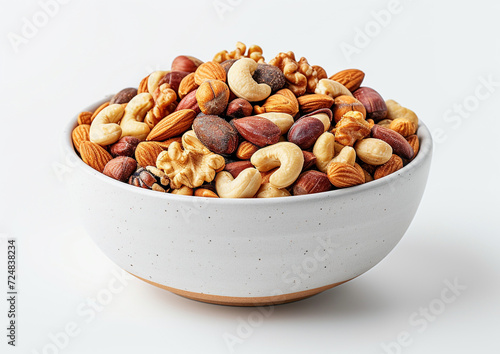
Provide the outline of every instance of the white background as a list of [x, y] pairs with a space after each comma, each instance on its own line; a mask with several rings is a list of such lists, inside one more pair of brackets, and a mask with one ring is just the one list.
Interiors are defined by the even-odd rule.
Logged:
[[[25, 20], [32, 22], [44, 10], [38, 1], [0, 1], [0, 64], [1, 116], [0, 233], [17, 238], [19, 246], [18, 348], [6, 346], [6, 301], [0, 301], [0, 353], [231, 353], [357, 353], [385, 353], [382, 344], [388, 345], [406, 331], [402, 353], [500, 353], [500, 297], [499, 170], [500, 34], [499, 3], [491, 1], [401, 1], [385, 24], [376, 14], [390, 10], [389, 1], [254, 1], [247, 0], [195, 1], [120, 1], [74, 0], [59, 6], [41, 27], [15, 46], [11, 39], [21, 35]], [[135, 85], [154, 69], [169, 69], [173, 57], [184, 53], [209, 61], [220, 49], [232, 50], [236, 41], [261, 45], [268, 60], [279, 52], [290, 50], [325, 68], [329, 75], [346, 68], [357, 67], [366, 72], [365, 85], [375, 88], [387, 99], [392, 98], [413, 109], [435, 134], [435, 154], [427, 188], [416, 217], [401, 242], [388, 257], [368, 273], [344, 285], [304, 301], [277, 307], [260, 322], [255, 309], [214, 306], [187, 300], [131, 278], [99, 312], [78, 313], [90, 298], [96, 297], [114, 279], [117, 268], [91, 243], [66, 199], [65, 185], [54, 169], [59, 164], [58, 145], [62, 129], [83, 107], [123, 88]], [[464, 287], [458, 296], [428, 321], [411, 322], [412, 313], [437, 305], [448, 280]], [[65, 330], [66, 325], [77, 326], [77, 335], [59, 349], [50, 348], [51, 336]], [[0, 288], [4, 289], [6, 241], [1, 245]], [[233, 347], [226, 344], [227, 334], [241, 338]], [[370, 36], [362, 43], [354, 39], [360, 31]], [[345, 54], [342, 46], [356, 47], [356, 53]], [[216, 11], [216, 4], [227, 4], [222, 13]], [[492, 81], [497, 84], [486, 88], [481, 80]], [[464, 106], [461, 116], [453, 111]]]

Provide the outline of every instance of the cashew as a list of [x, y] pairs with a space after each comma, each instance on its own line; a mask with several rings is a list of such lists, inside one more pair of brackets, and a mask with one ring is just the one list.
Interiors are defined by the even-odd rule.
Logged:
[[316, 141], [313, 148], [313, 153], [316, 157], [316, 165], [320, 171], [326, 173], [328, 165], [335, 155], [335, 138], [333, 134], [329, 132], [324, 132]]
[[104, 146], [105, 145], [113, 144], [120, 139], [122, 132], [122, 128], [117, 123], [121, 120], [124, 113], [124, 107], [120, 104], [112, 104], [101, 110], [91, 124], [89, 136], [90, 136], [90, 141]]
[[286, 189], [279, 189], [273, 186], [273, 185], [269, 183], [266, 183], [262, 184], [257, 193], [255, 197], [258, 198], [265, 198], [284, 197], [291, 196], [290, 192]]
[[393, 120], [398, 118], [402, 118], [406, 119], [410, 121], [417, 127], [419, 121], [417, 115], [411, 110], [402, 106], [394, 100], [386, 100], [387, 112], [387, 118]]
[[345, 146], [340, 152], [340, 153], [331, 160], [330, 163], [337, 162], [342, 162], [354, 166], [356, 158], [356, 154], [355, 149], [349, 146]]
[[328, 95], [333, 98], [343, 95], [345, 95], [353, 97], [352, 93], [343, 85], [333, 80], [327, 79], [321, 79], [318, 83], [315, 90], [315, 94], [324, 94]]
[[250, 102], [257, 102], [266, 99], [271, 93], [271, 87], [266, 84], [259, 84], [251, 77], [259, 65], [253, 59], [247, 58], [241, 58], [232, 65], [228, 72], [227, 81], [231, 90], [237, 97], [245, 99]]
[[240, 173], [236, 179], [227, 171], [222, 171], [218, 173], [215, 179], [215, 184], [216, 190], [220, 198], [251, 198], [256, 194], [260, 187], [262, 178], [260, 173], [254, 168], [247, 168]]
[[157, 88], [160, 81], [166, 74], [170, 72], [171, 71], [155, 71], [149, 75], [147, 84], [148, 90], [149, 93], [153, 94]]
[[293, 125], [294, 121], [293, 117], [290, 114], [278, 112], [269, 112], [271, 113], [266, 113], [258, 114], [259, 117], [262, 117], [267, 119], [271, 121], [277, 125], [280, 129], [282, 135], [286, 134], [292, 125]]
[[251, 163], [260, 171], [267, 171], [279, 166], [279, 169], [271, 175], [269, 182], [275, 187], [280, 189], [290, 186], [298, 177], [301, 172], [304, 162], [304, 158], [301, 148], [290, 142], [279, 142], [261, 149], [260, 149], [251, 156]]
[[150, 132], [149, 126], [145, 123], [143, 121], [147, 113], [154, 105], [154, 99], [150, 93], [140, 93], [133, 98], [127, 105], [122, 119], [120, 124], [122, 131], [122, 136], [134, 136], [141, 140], [144, 140]]
[[193, 189], [184, 185], [177, 189], [173, 189], [171, 192], [171, 194], [179, 195], [183, 195], [192, 196], [193, 194]]

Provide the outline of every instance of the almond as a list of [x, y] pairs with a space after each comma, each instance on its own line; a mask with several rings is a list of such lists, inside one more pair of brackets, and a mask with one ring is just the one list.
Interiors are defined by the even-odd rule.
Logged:
[[397, 155], [393, 154], [389, 160], [384, 164], [377, 167], [375, 171], [373, 176], [375, 180], [379, 179], [388, 175], [395, 172], [403, 167], [403, 162], [401, 158]]
[[199, 188], [195, 190], [194, 196], [200, 197], [219, 198], [219, 197], [214, 191], [207, 189], [203, 188]]
[[102, 110], [108, 106], [109, 106], [110, 102], [108, 101], [99, 106], [93, 113], [90, 119], [91, 119], [92, 122], [95, 118]]
[[409, 160], [413, 158], [414, 152], [413, 148], [405, 138], [400, 134], [390, 129], [376, 124], [372, 127], [371, 132], [372, 137], [382, 140], [389, 144], [393, 148], [394, 153], [404, 158]]
[[273, 112], [286, 113], [295, 116], [299, 111], [299, 104], [297, 99], [293, 92], [288, 89], [283, 89], [278, 91], [274, 94], [268, 97], [262, 106], [256, 105], [254, 107], [254, 114], [260, 114], [269, 112]]
[[405, 138], [412, 135], [416, 133], [417, 129], [417, 128], [413, 122], [404, 118], [398, 118], [391, 121], [391, 122], [389, 126], [390, 129], [395, 131], [402, 135]]
[[164, 150], [158, 143], [154, 142], [145, 141], [140, 143], [139, 143], [135, 151], [135, 157], [139, 165], [143, 167], [152, 166], [156, 166], [156, 161], [159, 154]]
[[358, 185], [364, 183], [365, 179], [364, 175], [355, 167], [346, 163], [338, 162], [333, 162], [328, 167], [327, 173], [329, 181], [336, 187], [343, 188]]
[[329, 191], [331, 188], [331, 184], [327, 175], [327, 174], [315, 170], [311, 170], [305, 172], [300, 175], [294, 184], [293, 189], [293, 195], [300, 195], [311, 194]]
[[113, 159], [111, 156], [104, 148], [97, 144], [89, 141], [83, 141], [80, 145], [80, 152], [82, 160], [88, 165], [98, 171], [103, 172], [104, 168], [109, 161]]
[[93, 114], [94, 113], [90, 112], [84, 111], [86, 112], [81, 112], [78, 117], [77, 121], [79, 125], [84, 124], [88, 124], [90, 125], [92, 121], [91, 118]]
[[195, 118], [193, 124], [193, 129], [198, 139], [211, 151], [217, 154], [223, 154], [228, 155], [233, 153], [238, 146], [238, 133], [236, 129], [225, 120], [215, 115], [205, 115]]
[[193, 122], [196, 115], [196, 111], [189, 109], [182, 109], [171, 114], [162, 119], [150, 132], [146, 139], [146, 140], [151, 141], [160, 141], [165, 140], [172, 137], [180, 135], [186, 131], [190, 128]]
[[178, 90], [178, 95], [180, 99], [182, 99], [189, 93], [195, 90], [200, 86], [195, 83], [194, 76], [194, 72], [193, 72], [188, 75], [184, 77], [180, 83]]
[[226, 81], [226, 72], [222, 66], [216, 62], [210, 61], [202, 64], [196, 69], [195, 74], [194, 80], [197, 85], [201, 85], [204, 81], [211, 80], [220, 80], [224, 82]]
[[304, 162], [302, 170], [305, 171], [309, 169], [315, 165], [316, 163], [317, 158], [316, 157], [312, 152], [306, 151], [303, 150], [304, 160]]
[[89, 133], [90, 131], [90, 125], [88, 124], [81, 124], [74, 128], [72, 132], [72, 138], [73, 144], [75, 148], [79, 153], [80, 151], [80, 146], [83, 141], [90, 141]]
[[182, 143], [182, 137], [180, 136], [176, 137], [175, 137], [165, 140], [166, 141], [161, 141], [155, 142], [165, 150], [167, 150], [171, 143], [175, 142]]
[[244, 141], [240, 143], [236, 152], [236, 155], [239, 159], [244, 160], [249, 160], [254, 153], [259, 149], [259, 147], [247, 141]]
[[149, 92], [148, 89], [148, 87], [149, 75], [142, 79], [139, 85], [137, 92], [137, 94], [142, 93]]
[[414, 152], [413, 158], [416, 156], [419, 150], [419, 139], [417, 135], [410, 135], [412, 136], [408, 136], [406, 139], [412, 148]]
[[360, 70], [356, 69], [348, 69], [339, 72], [331, 76], [330, 79], [338, 82], [345, 86], [348, 90], [352, 92], [356, 90], [360, 87], [365, 76], [364, 72]]
[[275, 144], [279, 141], [281, 134], [280, 128], [276, 124], [265, 118], [256, 116], [252, 116], [234, 120], [234, 125], [243, 138], [252, 143], [260, 147]]
[[185, 109], [189, 109], [194, 110], [198, 115], [201, 111], [201, 110], [198, 104], [196, 96], [197, 90], [198, 89], [195, 89], [188, 94], [180, 101], [175, 110], [175, 111], [179, 111]]
[[308, 113], [324, 108], [329, 108], [334, 104], [334, 99], [328, 95], [320, 94], [307, 94], [309, 95], [304, 95], [297, 98], [300, 109], [303, 113]]
[[313, 65], [312, 68], [314, 70], [317, 72], [317, 79], [319, 80], [328, 78], [328, 76], [324, 68], [320, 66], [316, 65]]
[[118, 156], [107, 163], [104, 168], [103, 173], [108, 176], [114, 179], [124, 182], [128, 181], [129, 177], [133, 174], [137, 167], [137, 162], [133, 158], [125, 156]]

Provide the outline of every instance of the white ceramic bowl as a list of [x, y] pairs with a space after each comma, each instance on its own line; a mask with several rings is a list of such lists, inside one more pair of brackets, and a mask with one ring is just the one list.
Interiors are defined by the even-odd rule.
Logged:
[[[382, 179], [350, 188], [311, 195], [269, 199], [220, 199], [172, 195], [147, 190], [114, 180], [90, 168], [76, 154], [71, 143], [71, 132], [76, 123], [76, 116], [68, 125], [64, 133], [64, 152], [75, 164], [68, 178], [68, 192], [74, 200], [78, 214], [90, 236], [106, 255], [120, 267], [147, 282], [186, 297], [207, 302], [232, 305], [259, 305], [289, 302], [313, 295], [359, 276], [377, 264], [394, 248], [408, 228], [416, 212], [425, 188], [432, 156], [432, 138], [426, 126], [421, 123], [418, 132], [420, 140], [420, 151], [414, 160], [402, 169]], [[91, 111], [106, 100], [85, 109]]]

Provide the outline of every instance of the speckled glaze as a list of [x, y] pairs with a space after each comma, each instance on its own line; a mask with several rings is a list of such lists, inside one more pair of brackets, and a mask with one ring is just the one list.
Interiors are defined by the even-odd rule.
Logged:
[[[76, 116], [64, 131], [63, 142], [64, 159], [71, 160], [74, 167], [66, 177], [68, 189], [84, 226], [94, 241], [110, 259], [125, 270], [150, 283], [193, 299], [214, 303], [234, 305], [260, 305], [293, 301], [310, 296], [361, 275], [379, 262], [394, 248], [408, 228], [416, 212], [425, 188], [432, 156], [432, 138], [425, 125], [421, 124], [418, 133], [421, 140], [420, 152], [410, 164], [388, 177], [351, 188], [312, 195], [270, 199], [218, 199], [172, 195], [146, 190], [116, 181], [94, 170], [81, 161], [72, 147], [71, 132], [75, 125]], [[91, 111], [105, 100], [85, 109]]]

